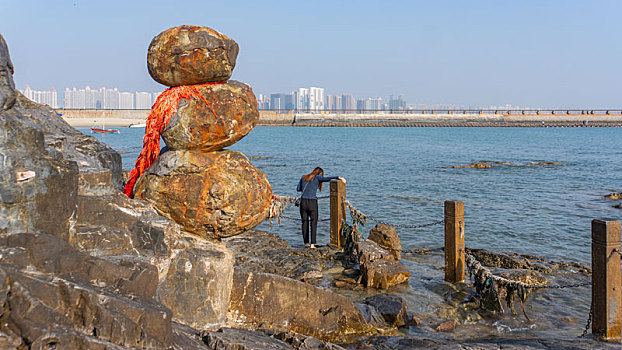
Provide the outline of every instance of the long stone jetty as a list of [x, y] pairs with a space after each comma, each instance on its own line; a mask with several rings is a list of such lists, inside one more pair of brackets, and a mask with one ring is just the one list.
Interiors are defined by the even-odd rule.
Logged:
[[[260, 112], [259, 126], [303, 126], [326, 127], [563, 127], [622, 127], [622, 111], [618, 110], [497, 110], [482, 111], [444, 110], [392, 111], [343, 111], [339, 112], [321, 111], [277, 111], [265, 110]], [[107, 110], [85, 109], [58, 109], [57, 112], [71, 125], [75, 127], [124, 127], [144, 123], [150, 110]]]

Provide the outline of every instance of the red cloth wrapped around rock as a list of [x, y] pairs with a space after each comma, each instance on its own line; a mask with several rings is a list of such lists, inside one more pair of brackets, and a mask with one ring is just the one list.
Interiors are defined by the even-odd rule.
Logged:
[[[203, 151], [219, 150], [233, 144], [251, 132], [259, 119], [259, 113], [256, 99], [250, 86], [236, 81], [227, 81], [226, 83], [215, 85], [202, 85], [197, 90], [204, 99], [181, 99], [177, 110], [170, 118], [169, 122], [162, 132], [162, 137], [169, 149], [197, 149]], [[204, 100], [209, 102], [210, 108], [206, 108]]]

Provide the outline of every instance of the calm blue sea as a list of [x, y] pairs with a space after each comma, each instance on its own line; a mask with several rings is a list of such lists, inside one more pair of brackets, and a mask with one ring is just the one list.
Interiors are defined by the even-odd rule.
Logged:
[[[328, 176], [338, 175], [347, 178], [347, 196], [352, 204], [368, 215], [396, 224], [423, 224], [442, 219], [444, 200], [460, 200], [465, 203], [466, 241], [468, 246], [586, 262], [590, 261], [590, 221], [595, 218], [622, 219], [622, 210], [612, 207], [620, 202], [602, 198], [609, 192], [622, 192], [622, 128], [333, 128], [257, 127], [246, 137], [230, 148], [245, 153], [256, 166], [265, 172], [276, 194], [296, 196], [295, 187], [301, 175], [320, 165]], [[142, 147], [143, 128], [122, 128], [120, 134], [94, 135], [122, 153], [124, 169], [130, 169]], [[405, 229], [399, 231], [404, 248], [443, 246], [442, 226], [438, 225], [422, 229]], [[266, 223], [258, 228], [277, 233], [294, 245], [300, 244], [298, 223], [286, 219], [278, 226], [271, 227]], [[453, 165], [466, 165], [477, 161], [511, 162], [515, 165], [502, 165], [487, 169], [453, 169]], [[319, 242], [328, 242], [328, 224], [319, 224]], [[321, 218], [328, 218], [329, 201], [320, 200]], [[527, 166], [531, 162], [562, 162], [562, 166]], [[297, 208], [291, 207], [284, 215], [297, 217]], [[328, 195], [328, 187], [322, 195]]]
[[[335, 128], [257, 127], [245, 138], [231, 147], [246, 154], [256, 166], [265, 172], [276, 194], [296, 196], [295, 187], [301, 175], [320, 165], [328, 176], [338, 175], [347, 178], [347, 196], [351, 203], [366, 214], [394, 224], [424, 224], [443, 219], [444, 200], [462, 200], [465, 204], [465, 230], [467, 247], [540, 256], [552, 259], [590, 263], [591, 220], [595, 218], [622, 219], [622, 210], [612, 207], [622, 201], [607, 200], [603, 196], [611, 192], [622, 192], [622, 128]], [[479, 332], [493, 334], [517, 332], [524, 336], [577, 335], [584, 324], [589, 309], [590, 289], [582, 289], [541, 292], [527, 302], [533, 324], [520, 317], [506, 315], [501, 320], [475, 322]], [[418, 278], [417, 270], [427, 265], [405, 259], [405, 263], [413, 272], [408, 288], [394, 291], [406, 298], [411, 309], [423, 314], [436, 299], [439, 305], [444, 304], [442, 274], [437, 265], [442, 266], [442, 257], [431, 257], [427, 272], [435, 275], [438, 281], [430, 282], [430, 278]], [[123, 167], [130, 170], [141, 148], [144, 128], [125, 128], [117, 135], [94, 135], [115, 149], [123, 152]], [[437, 225], [426, 228], [398, 230], [404, 248], [437, 248], [443, 245], [443, 225]], [[299, 222], [283, 219], [280, 225], [261, 224], [258, 229], [275, 232], [293, 245], [302, 246]], [[489, 169], [455, 169], [450, 166], [467, 165], [478, 161], [509, 162]], [[329, 223], [318, 225], [318, 242], [323, 245], [329, 241]], [[320, 218], [328, 218], [329, 200], [320, 200]], [[560, 162], [562, 165], [528, 166], [530, 162]], [[284, 216], [298, 217], [297, 208], [291, 207]], [[363, 232], [374, 226], [370, 222]], [[328, 196], [328, 185], [322, 195]]]

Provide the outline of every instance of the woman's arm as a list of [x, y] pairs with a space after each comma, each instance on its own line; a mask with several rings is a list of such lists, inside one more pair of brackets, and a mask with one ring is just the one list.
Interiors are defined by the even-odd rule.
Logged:
[[299, 181], [298, 185], [297, 186], [297, 192], [301, 192], [303, 188], [302, 187], [302, 177]]
[[329, 177], [325, 177], [317, 175], [314, 177], [317, 178], [319, 182], [327, 182], [334, 179], [338, 179], [338, 176]]

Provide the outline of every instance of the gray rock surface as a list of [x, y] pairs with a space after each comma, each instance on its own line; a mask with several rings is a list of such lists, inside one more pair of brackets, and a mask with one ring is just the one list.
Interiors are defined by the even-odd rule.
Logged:
[[229, 308], [229, 319], [242, 326], [257, 326], [262, 325], [312, 336], [323, 340], [344, 339], [348, 336], [361, 335], [371, 331], [362, 314], [354, 305], [350, 299], [328, 290], [316, 287], [309, 284], [272, 274], [253, 272], [237, 267], [234, 271], [234, 279]]

